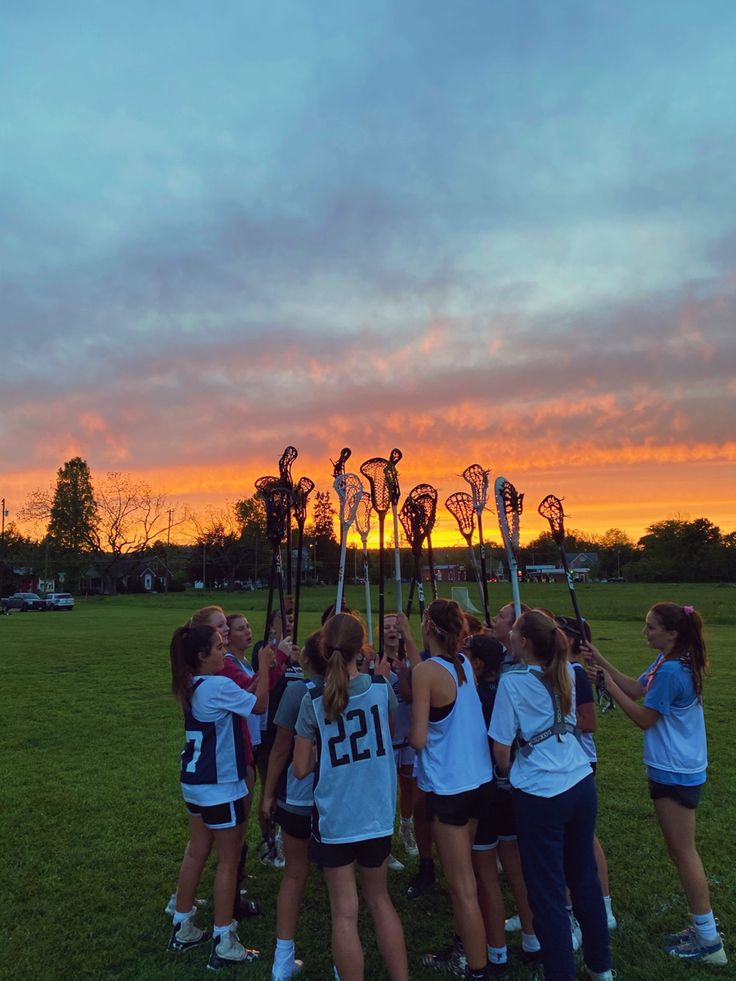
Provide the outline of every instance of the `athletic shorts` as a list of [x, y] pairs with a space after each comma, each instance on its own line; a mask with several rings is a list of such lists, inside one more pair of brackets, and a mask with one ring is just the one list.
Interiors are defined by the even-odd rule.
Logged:
[[497, 848], [498, 842], [498, 837], [494, 830], [488, 814], [484, 814], [478, 822], [475, 839], [472, 848], [473, 851], [489, 851]]
[[699, 804], [704, 784], [692, 786], [674, 785], [662, 784], [649, 779], [649, 787], [650, 799], [655, 800], [662, 798], [668, 798], [672, 799], [677, 803], [686, 808], [695, 810]]
[[311, 814], [298, 813], [288, 810], [277, 805], [275, 811], [275, 819], [285, 833], [294, 838], [305, 840], [309, 839], [311, 834]]
[[442, 823], [457, 826], [464, 826], [472, 819], [479, 820], [488, 811], [488, 798], [491, 785], [490, 782], [475, 789], [451, 795], [441, 795], [430, 791], [426, 793], [427, 819], [435, 818]]
[[488, 808], [488, 816], [492, 832], [502, 841], [517, 839], [516, 822], [513, 806], [513, 801], [511, 793], [503, 791], [497, 791]]
[[409, 746], [404, 746], [400, 747], [394, 747], [394, 757], [397, 770], [403, 766], [412, 767], [412, 775], [415, 776], [413, 769], [416, 757], [416, 750]]
[[188, 802], [184, 803], [190, 814], [201, 818], [206, 827], [215, 830], [232, 828], [243, 823], [245, 819], [245, 806], [246, 798], [243, 797], [235, 801], [209, 806], [202, 806]]
[[392, 840], [391, 836], [354, 842], [335, 844], [324, 843], [311, 836], [309, 844], [309, 859], [325, 868], [337, 868], [357, 862], [358, 865], [367, 868], [379, 868], [386, 860], [391, 852]]

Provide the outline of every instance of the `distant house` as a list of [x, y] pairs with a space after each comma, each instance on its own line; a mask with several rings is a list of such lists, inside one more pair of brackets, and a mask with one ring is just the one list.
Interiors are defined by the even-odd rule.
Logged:
[[[566, 556], [569, 567], [575, 581], [580, 582], [588, 582], [596, 575], [598, 566], [598, 553], [568, 553]], [[526, 564], [525, 569], [525, 577], [528, 581], [539, 582], [556, 582], [565, 581], [565, 572], [562, 567], [552, 564]]]
[[446, 564], [435, 565], [434, 569], [437, 582], [466, 582], [466, 569], [464, 564], [460, 563], [450, 563]]

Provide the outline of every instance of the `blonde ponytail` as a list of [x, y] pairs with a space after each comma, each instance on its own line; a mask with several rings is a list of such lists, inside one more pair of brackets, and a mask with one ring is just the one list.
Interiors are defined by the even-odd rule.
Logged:
[[535, 657], [542, 665], [545, 677], [549, 682], [553, 690], [559, 697], [563, 713], [568, 714], [572, 708], [572, 685], [568, 668], [568, 642], [563, 632], [549, 616], [538, 610], [532, 610], [521, 615], [515, 623], [519, 631], [530, 643]]
[[340, 613], [328, 620], [322, 633], [322, 652], [327, 663], [323, 696], [323, 705], [325, 718], [328, 723], [332, 722], [344, 711], [349, 699], [348, 687], [349, 679], [349, 668], [363, 646], [364, 634], [360, 621], [350, 614]]

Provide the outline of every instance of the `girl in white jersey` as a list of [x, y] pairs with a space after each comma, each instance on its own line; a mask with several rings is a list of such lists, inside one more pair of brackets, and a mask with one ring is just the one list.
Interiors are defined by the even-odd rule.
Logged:
[[210, 936], [193, 925], [195, 892], [213, 842], [216, 847], [218, 859], [214, 885], [214, 936], [209, 965], [216, 970], [228, 963], [250, 961], [258, 958], [258, 952], [242, 947], [235, 931], [237, 924], [231, 917], [243, 834], [244, 801], [247, 794], [244, 749], [239, 717], [266, 710], [268, 696], [268, 679], [265, 671], [254, 693], [244, 691], [228, 678], [219, 676], [224, 664], [225, 647], [220, 633], [210, 626], [179, 627], [172, 638], [170, 652], [173, 693], [183, 708], [185, 725], [185, 745], [181, 757], [181, 778], [182, 790], [189, 817], [189, 838], [178, 878], [172, 933], [168, 945], [169, 951], [180, 952], [207, 941]]
[[[582, 929], [587, 974], [596, 981], [608, 981], [613, 977], [605, 908], [593, 850], [597, 804], [591, 766], [575, 735], [574, 676], [567, 659], [567, 639], [546, 613], [536, 610], [521, 614], [510, 633], [511, 652], [520, 663], [501, 674], [489, 729], [494, 745], [497, 778], [510, 775], [524, 876], [542, 956], [546, 981], [573, 981], [576, 977], [569, 917], [566, 908], [566, 885], [570, 892], [575, 914]], [[512, 745], [519, 746], [511, 767]]]
[[427, 810], [432, 819], [435, 839], [452, 900], [456, 935], [461, 939], [467, 963], [467, 977], [474, 981], [489, 978], [485, 927], [479, 904], [471, 852], [479, 819], [484, 811], [492, 777], [491, 759], [482, 710], [469, 661], [458, 651], [465, 632], [465, 621], [459, 605], [455, 601], [435, 600], [425, 611], [422, 621], [422, 640], [431, 657], [412, 668], [412, 723], [409, 742], [418, 752], [418, 785], [426, 794]]
[[728, 962], [712, 911], [708, 883], [695, 842], [695, 813], [706, 778], [707, 758], [706, 735], [702, 701], [703, 678], [708, 666], [702, 619], [692, 606], [665, 602], [655, 604], [647, 614], [643, 633], [649, 647], [658, 652], [656, 659], [638, 679], [629, 678], [620, 672], [590, 644], [582, 645], [582, 655], [604, 669], [606, 686], [614, 700], [644, 733], [644, 760], [648, 773], [650, 794], [668, 852], [677, 869], [691, 912], [691, 926], [679, 933], [668, 935], [665, 949], [669, 954], [682, 960], [721, 966]]
[[327, 664], [324, 688], [305, 693], [297, 721], [293, 768], [295, 778], [302, 779], [316, 767], [310, 857], [323, 866], [331, 904], [333, 958], [341, 981], [362, 981], [364, 974], [363, 952], [358, 931], [358, 901], [354, 863], [361, 865], [361, 887], [373, 920], [377, 944], [392, 981], [408, 981], [408, 967], [403, 929], [387, 889], [387, 869], [396, 804], [396, 773], [391, 744], [390, 715], [396, 707], [396, 697], [387, 682], [388, 664], [384, 657], [377, 662], [375, 678], [359, 672], [357, 660], [364, 643], [363, 626], [353, 615], [340, 613], [328, 620], [323, 630], [322, 651]]

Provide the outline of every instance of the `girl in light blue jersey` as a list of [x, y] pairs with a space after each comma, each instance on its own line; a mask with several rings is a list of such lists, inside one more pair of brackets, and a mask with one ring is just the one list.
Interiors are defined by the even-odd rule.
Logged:
[[594, 663], [591, 673], [599, 666], [604, 670], [606, 686], [616, 702], [636, 725], [644, 731], [644, 760], [648, 773], [650, 794], [669, 855], [676, 867], [691, 911], [691, 927], [667, 937], [666, 952], [679, 959], [720, 966], [728, 962], [712, 911], [708, 883], [695, 842], [695, 813], [706, 778], [707, 758], [706, 735], [702, 701], [703, 681], [708, 665], [702, 618], [692, 606], [665, 602], [654, 605], [647, 614], [643, 634], [650, 648], [660, 653], [639, 679], [629, 678], [619, 671], [590, 644], [582, 646], [583, 655]]
[[359, 672], [357, 661], [365, 640], [361, 621], [349, 614], [340, 613], [328, 620], [322, 634], [322, 653], [327, 665], [324, 688], [309, 690], [304, 696], [296, 724], [293, 773], [298, 780], [315, 770], [313, 822], [309, 848], [310, 858], [323, 866], [331, 904], [333, 957], [341, 981], [363, 981], [365, 961], [358, 931], [358, 901], [354, 863], [361, 865], [361, 887], [374, 923], [377, 944], [392, 981], [408, 981], [406, 946], [402, 926], [387, 889], [387, 870], [396, 805], [396, 771], [392, 752], [390, 716], [396, 709], [396, 697], [387, 682], [388, 659], [378, 659], [375, 677]]

